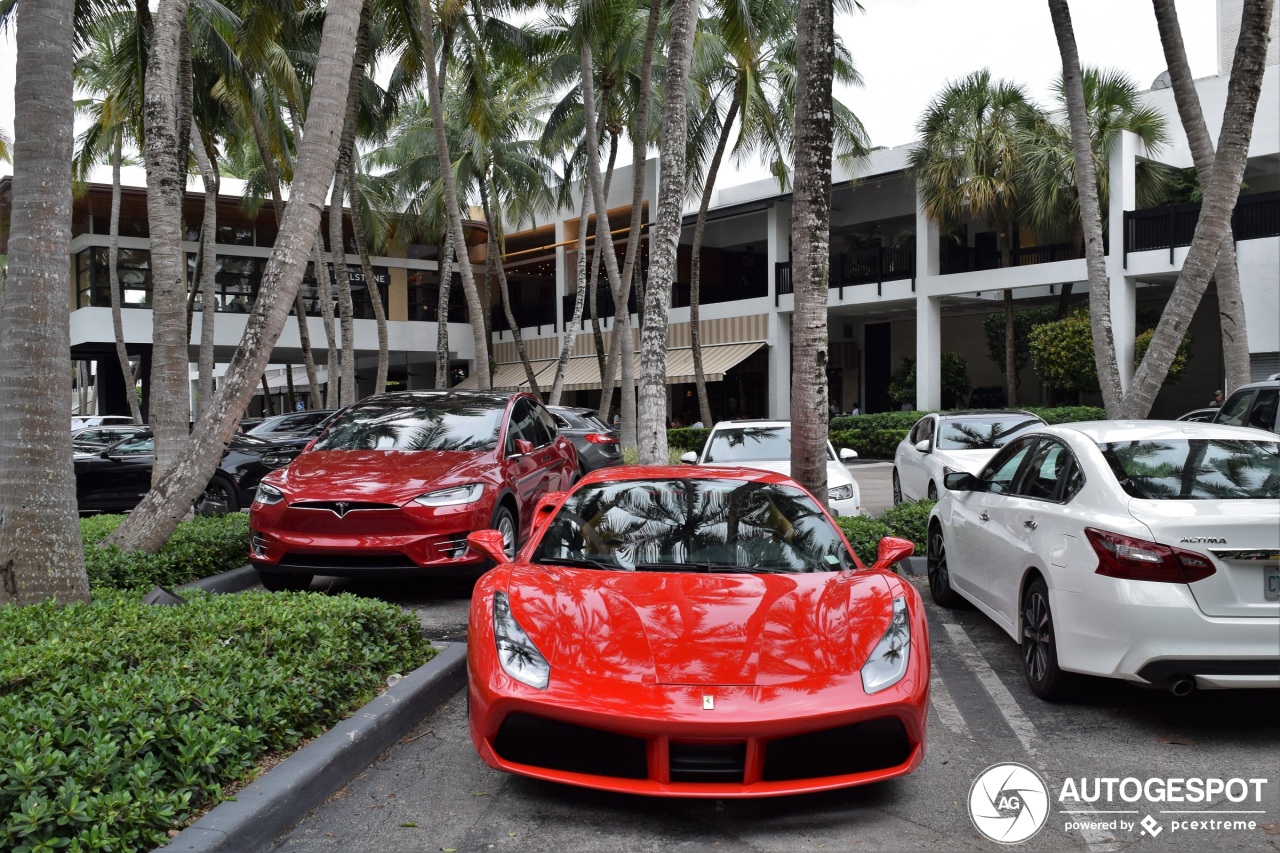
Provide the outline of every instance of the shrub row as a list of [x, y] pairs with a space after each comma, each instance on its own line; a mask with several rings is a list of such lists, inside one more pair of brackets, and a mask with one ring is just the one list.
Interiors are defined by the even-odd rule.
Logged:
[[883, 537], [892, 536], [906, 539], [914, 543], [916, 556], [922, 556], [926, 553], [927, 541], [927, 523], [930, 512], [935, 502], [924, 499], [919, 501], [904, 503], [884, 511], [879, 518], [873, 519], [865, 517], [843, 516], [837, 519], [838, 524], [849, 540], [856, 554], [866, 565], [870, 565], [876, 560], [879, 542]]
[[[829, 426], [831, 443], [837, 448], [848, 447], [856, 451], [861, 458], [889, 460], [893, 459], [897, 446], [906, 436], [914, 424], [928, 412], [922, 411], [901, 411], [832, 418]], [[1106, 419], [1104, 409], [1088, 406], [1022, 409], [1039, 416], [1050, 424]]]
[[96, 590], [101, 588], [147, 590], [157, 585], [171, 587], [214, 575], [246, 564], [249, 546], [248, 515], [243, 512], [219, 517], [197, 516], [181, 523], [165, 545], [154, 555], [123, 551], [114, 545], [102, 548], [97, 545], [115, 530], [124, 519], [124, 515], [101, 515], [82, 518], [80, 524], [85, 551], [86, 569], [91, 587]]
[[166, 832], [220, 799], [224, 786], [252, 778], [257, 761], [269, 753], [291, 750], [372, 698], [390, 673], [411, 671], [434, 655], [416, 619], [393, 605], [348, 596], [243, 594], [217, 597], [194, 591], [184, 607], [143, 606], [135, 593], [98, 589], [92, 605], [0, 607], [0, 737], [0, 851], [152, 849], [166, 842]]

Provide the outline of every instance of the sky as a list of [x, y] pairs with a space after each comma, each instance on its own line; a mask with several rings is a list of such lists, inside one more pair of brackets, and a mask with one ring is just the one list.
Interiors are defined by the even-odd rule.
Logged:
[[[1041, 0], [859, 0], [865, 12], [839, 16], [836, 27], [865, 82], [862, 88], [836, 92], [867, 127], [873, 145], [892, 147], [912, 142], [916, 122], [934, 95], [946, 85], [984, 67], [990, 69], [993, 78], [1023, 83], [1032, 98], [1047, 106], [1052, 105], [1051, 88], [1062, 67], [1046, 3]], [[1123, 70], [1142, 89], [1148, 88], [1165, 66], [1150, 0], [1069, 0], [1082, 64]], [[1216, 7], [1214, 0], [1179, 0], [1177, 7], [1193, 77], [1198, 78], [1217, 74]], [[13, 134], [13, 94], [16, 54], [12, 26], [0, 35], [0, 127]], [[736, 175], [722, 173], [721, 186], [765, 176], [765, 170], [743, 167]]]

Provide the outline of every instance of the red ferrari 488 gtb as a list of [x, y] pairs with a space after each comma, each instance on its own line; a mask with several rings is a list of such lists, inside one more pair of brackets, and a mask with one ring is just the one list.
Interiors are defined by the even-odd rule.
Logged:
[[470, 732], [481, 759], [494, 768], [547, 780], [621, 792], [688, 797], [757, 797], [831, 789], [873, 782], [911, 773], [924, 757], [930, 671], [927, 629], [920, 596], [887, 567], [912, 552], [911, 542], [885, 538], [875, 567], [864, 568], [828, 514], [810, 494], [787, 477], [757, 469], [662, 467], [610, 468], [587, 476], [571, 492], [547, 495], [536, 509], [532, 535], [513, 562], [504, 559], [500, 534], [491, 530], [470, 534], [470, 544], [499, 562], [474, 588], [468, 638]]

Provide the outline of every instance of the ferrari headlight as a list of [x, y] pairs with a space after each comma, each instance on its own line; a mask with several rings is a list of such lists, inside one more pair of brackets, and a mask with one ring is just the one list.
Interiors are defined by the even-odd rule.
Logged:
[[845, 484], [828, 489], [828, 500], [848, 500], [853, 498], [854, 492], [854, 487], [850, 484]]
[[904, 597], [898, 597], [893, 600], [893, 615], [888, 628], [861, 671], [862, 682], [866, 693], [871, 694], [891, 686], [901, 680], [906, 671], [910, 655], [910, 630], [908, 609]]
[[472, 503], [478, 500], [483, 492], [483, 484], [479, 483], [439, 490], [427, 493], [415, 498], [414, 502], [424, 506], [435, 507], [452, 506]]
[[264, 505], [273, 505], [281, 502], [284, 498], [283, 492], [277, 488], [264, 483], [259, 483], [256, 490], [255, 499], [257, 503]]
[[493, 605], [495, 638], [499, 660], [505, 672], [517, 681], [538, 689], [547, 689], [551, 667], [510, 612], [509, 598], [505, 592], [495, 591]]

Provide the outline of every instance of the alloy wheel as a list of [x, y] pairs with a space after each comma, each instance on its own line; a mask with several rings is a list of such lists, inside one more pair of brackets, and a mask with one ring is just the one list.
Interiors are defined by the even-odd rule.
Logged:
[[1028, 679], [1036, 683], [1044, 682], [1048, 675], [1053, 653], [1053, 628], [1047, 601], [1038, 589], [1032, 589], [1028, 594], [1024, 603], [1023, 626], [1024, 667]]

